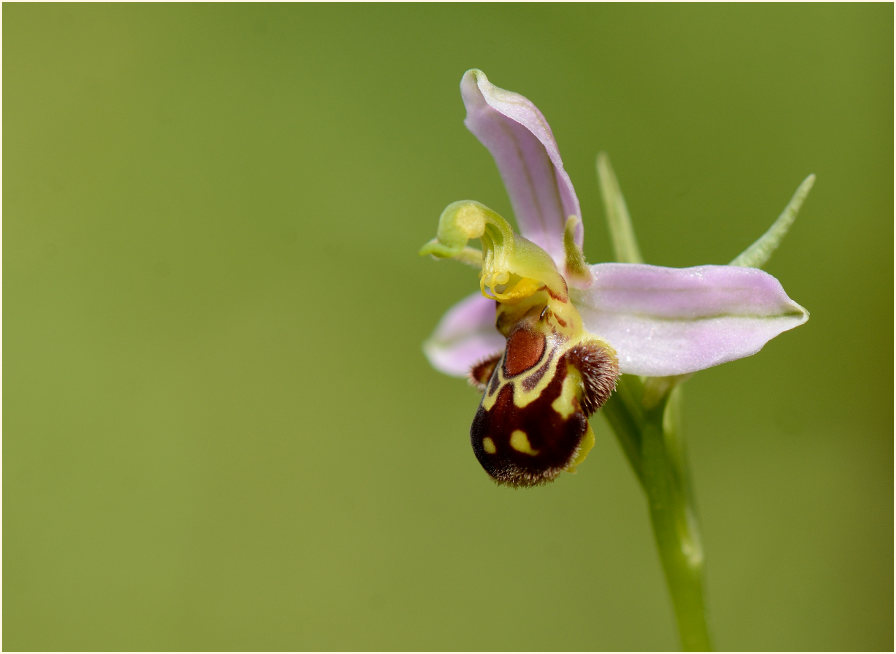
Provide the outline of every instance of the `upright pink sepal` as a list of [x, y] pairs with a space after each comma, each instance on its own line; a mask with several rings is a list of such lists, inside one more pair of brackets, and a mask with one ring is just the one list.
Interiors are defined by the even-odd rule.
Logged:
[[[552, 132], [545, 118], [535, 105], [523, 96], [494, 86], [482, 71], [474, 69], [466, 72], [461, 81], [461, 92], [467, 111], [466, 126], [492, 154], [509, 195], [521, 234], [547, 251], [562, 270], [565, 261], [563, 235], [567, 218], [572, 215], [581, 218], [580, 207], [571, 181], [565, 170]], [[575, 233], [576, 243], [581, 247], [583, 240], [583, 229], [580, 222]]]

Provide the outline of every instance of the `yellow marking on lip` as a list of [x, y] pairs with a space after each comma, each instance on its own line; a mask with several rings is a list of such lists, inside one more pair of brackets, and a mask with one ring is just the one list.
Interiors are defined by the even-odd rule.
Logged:
[[514, 380], [514, 405], [519, 408], [523, 408], [539, 398], [544, 391], [551, 382], [556, 374], [558, 361], [561, 353], [555, 349], [551, 351], [540, 360], [533, 369], [532, 374], [545, 364], [545, 356], [551, 357], [547, 362], [547, 369], [539, 381], [533, 389], [527, 391], [522, 384], [525, 378]]
[[511, 447], [520, 452], [531, 455], [537, 455], [538, 451], [532, 448], [526, 433], [521, 430], [515, 430], [511, 433], [510, 442]]
[[551, 405], [552, 409], [558, 413], [564, 420], [568, 419], [577, 409], [575, 400], [577, 387], [581, 385], [581, 376], [577, 369], [572, 366], [568, 366], [567, 375], [564, 379], [560, 395], [554, 401]]
[[496, 454], [496, 446], [492, 438], [488, 437], [484, 437], [482, 441], [483, 448], [487, 453], [492, 454]]
[[581, 464], [585, 459], [590, 451], [594, 447], [595, 441], [594, 431], [589, 423], [586, 432], [582, 439], [576, 456], [570, 465], [566, 468], [566, 472], [575, 473], [577, 466]]

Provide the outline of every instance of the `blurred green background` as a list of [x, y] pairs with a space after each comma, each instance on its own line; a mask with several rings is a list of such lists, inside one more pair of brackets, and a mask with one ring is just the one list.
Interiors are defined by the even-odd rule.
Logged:
[[893, 5], [151, 5], [5, 4], [3, 8], [3, 234], [4, 240], [3, 645], [6, 650], [261, 649], [611, 650], [676, 648], [676, 633], [640, 490], [602, 417], [594, 420], [598, 443], [585, 466], [550, 487], [523, 491], [495, 488], [474, 459], [467, 437], [478, 393], [430, 369], [420, 346], [448, 305], [476, 288], [474, 270], [416, 257], [449, 201], [476, 198], [510, 217], [509, 203], [490, 156], [465, 129], [457, 83], [470, 66], [536, 102], [550, 121], [582, 203], [589, 261], [611, 257], [593, 165], [599, 149], [611, 154], [649, 262], [677, 266], [727, 262], [769, 226], [808, 172], [819, 178], [791, 234], [767, 268], [813, 316], [806, 326], [777, 338], [755, 357], [700, 373], [686, 385], [685, 419], [706, 547], [711, 626], [719, 649], [891, 650], [893, 646]]

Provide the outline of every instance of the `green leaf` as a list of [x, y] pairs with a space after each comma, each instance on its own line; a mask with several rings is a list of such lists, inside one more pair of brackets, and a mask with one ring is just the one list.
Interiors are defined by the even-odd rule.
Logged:
[[607, 154], [602, 152], [597, 155], [597, 173], [603, 199], [611, 238], [616, 260], [625, 263], [642, 263], [643, 261], [625, 201], [616, 177]]
[[799, 210], [815, 182], [815, 175], [811, 174], [800, 185], [784, 210], [768, 230], [742, 253], [731, 261], [730, 265], [736, 266], [760, 268], [766, 264], [789, 230], [794, 221]]

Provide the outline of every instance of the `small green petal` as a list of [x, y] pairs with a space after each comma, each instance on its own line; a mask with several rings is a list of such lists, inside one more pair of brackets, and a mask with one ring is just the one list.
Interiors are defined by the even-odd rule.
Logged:
[[577, 216], [568, 216], [564, 231], [565, 264], [567, 277], [575, 278], [581, 286], [585, 286], [590, 285], [592, 278], [590, 269], [585, 258], [582, 250], [577, 243], [575, 235], [578, 227], [581, 221]]

